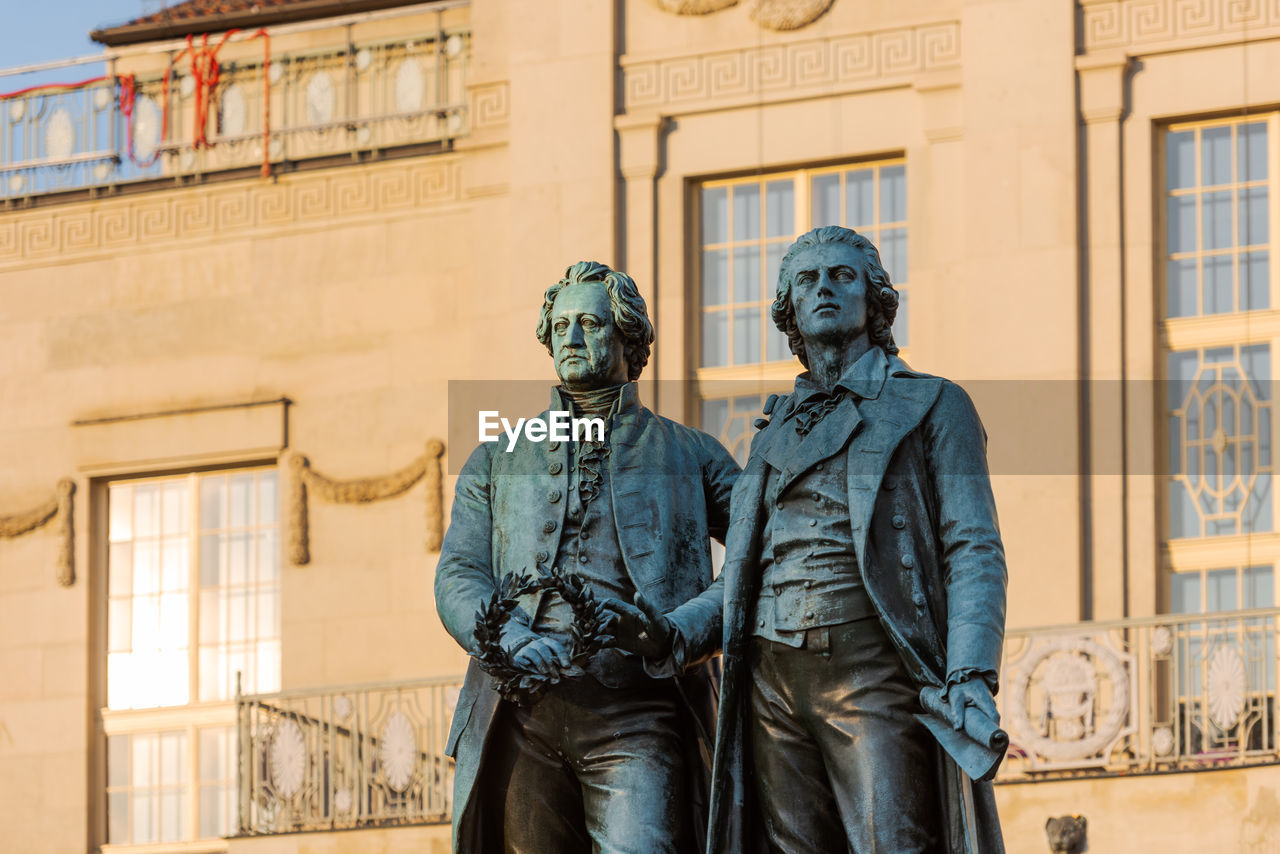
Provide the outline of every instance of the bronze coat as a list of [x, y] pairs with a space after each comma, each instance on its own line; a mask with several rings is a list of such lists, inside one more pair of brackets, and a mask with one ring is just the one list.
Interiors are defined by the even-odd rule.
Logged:
[[[957, 384], [912, 371], [900, 358], [881, 355], [874, 377], [858, 390], [856, 422], [847, 450], [850, 519], [861, 576], [886, 631], [918, 686], [942, 686], [948, 675], [971, 670], [998, 672], [1005, 619], [1006, 566], [987, 469], [985, 433], [970, 399]], [[755, 436], [746, 468], [734, 487], [724, 569], [724, 671], [716, 737], [708, 852], [730, 854], [760, 849], [765, 843], [747, 756], [750, 676], [747, 658], [760, 582], [760, 543], [766, 517], [763, 492], [768, 466], [773, 466], [787, 482], [796, 477], [795, 432], [783, 418], [790, 404], [789, 396], [779, 399], [773, 421]], [[948, 852], [965, 852], [961, 785], [969, 785], [948, 757], [942, 762]], [[977, 831], [981, 854], [1003, 851], [991, 783], [974, 783]]]
[[[674, 622], [685, 642], [687, 672], [677, 680], [689, 708], [687, 765], [695, 798], [695, 828], [705, 829], [716, 684], [708, 658], [718, 650], [721, 634], [722, 582], [713, 583], [709, 537], [723, 538], [729, 515], [729, 496], [740, 467], [713, 437], [651, 413], [639, 403], [633, 382], [623, 388], [621, 403], [609, 432], [608, 480], [619, 544], [632, 584]], [[569, 448], [565, 443], [528, 443], [522, 438], [509, 454], [505, 442], [479, 445], [461, 470], [435, 581], [436, 606], [447, 631], [469, 652], [475, 652], [475, 613], [487, 603], [499, 578], [512, 572], [534, 572], [535, 561], [555, 555], [567, 503]], [[484, 825], [472, 796], [482, 771], [484, 748], [501, 703], [493, 679], [470, 662], [445, 749], [456, 758], [453, 819], [455, 852], [482, 852], [493, 842], [479, 837]], [[525, 607], [532, 615], [537, 603]]]

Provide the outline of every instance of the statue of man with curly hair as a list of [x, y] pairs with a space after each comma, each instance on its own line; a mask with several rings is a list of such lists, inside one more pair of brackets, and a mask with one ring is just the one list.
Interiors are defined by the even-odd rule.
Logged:
[[989, 779], [1002, 754], [994, 700], [1004, 628], [1006, 567], [987, 468], [985, 432], [965, 391], [951, 382], [914, 371], [899, 357], [892, 330], [899, 299], [871, 241], [849, 229], [828, 226], [801, 235], [782, 259], [772, 317], [807, 370], [796, 378], [794, 392], [771, 400], [733, 495], [724, 571], [724, 672], [717, 730], [709, 852], [868, 852], [972, 854], [1004, 851]]
[[[713, 584], [709, 537], [723, 539], [737, 463], [713, 437], [649, 412], [640, 402], [635, 383], [647, 363], [654, 334], [643, 300], [630, 276], [595, 262], [579, 262], [545, 292], [536, 334], [551, 356], [561, 384], [552, 390], [552, 410], [605, 421], [605, 432], [564, 441], [534, 442], [525, 433], [509, 452], [492, 443], [480, 444], [461, 470], [434, 586], [438, 611], [448, 632], [473, 656], [455, 712], [446, 752], [455, 756], [454, 851], [571, 854], [595, 851], [680, 854], [704, 849], [716, 683], [709, 659], [720, 647], [722, 603], [719, 583]], [[576, 626], [573, 608], [556, 590], [527, 594], [501, 632], [502, 657], [549, 685], [530, 706], [502, 700], [497, 679], [476, 664], [484, 655], [476, 636], [477, 618], [508, 576], [535, 573], [540, 566], [572, 571], [605, 603], [610, 643], [581, 663], [571, 661]]]

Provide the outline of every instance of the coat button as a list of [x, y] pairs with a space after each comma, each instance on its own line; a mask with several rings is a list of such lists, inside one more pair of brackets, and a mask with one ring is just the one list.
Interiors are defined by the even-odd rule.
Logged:
[[823, 465], [822, 463], [818, 463], [815, 467], [817, 471], [822, 471], [823, 469]]
[[808, 520], [808, 524], [811, 528], [817, 525], [817, 520], [812, 518]]
[[805, 620], [814, 620], [815, 616], [814, 612], [810, 611], [805, 613]]
[[561, 491], [558, 489], [552, 489], [547, 494], [547, 498], [549, 502], [554, 503], [558, 502], [562, 495]]
[[535, 556], [536, 562], [541, 563], [547, 561], [549, 558], [549, 554], [545, 551], [538, 551]]
[[579, 555], [578, 559], [581, 564], [586, 564], [588, 561], [588, 555]]
[[590, 539], [590, 534], [587, 530], [582, 530], [579, 535], [580, 539], [585, 540]]
[[543, 528], [543, 532], [548, 534], [554, 532], [557, 526], [555, 521], [549, 520], [544, 523]]
[[810, 580], [805, 580], [803, 583], [803, 587], [807, 589], [811, 588], [812, 586], [812, 581]]
[[552, 463], [549, 467], [549, 473], [552, 475], [558, 475], [564, 469], [561, 463], [557, 461]]
[[909, 554], [904, 554], [899, 561], [904, 568], [910, 569], [915, 566], [915, 561], [913, 555]]
[[766, 624], [766, 622], [764, 618], [760, 618], [758, 622], [758, 627], [760, 628], [764, 628]]
[[577, 506], [574, 506], [569, 509], [569, 516], [576, 518], [580, 514], [581, 508]]
[[906, 524], [906, 520], [904, 516], [900, 515], [894, 515], [891, 520], [892, 526], [896, 529], [903, 529]]
[[896, 488], [897, 484], [896, 479], [892, 477], [886, 476], [883, 481], [883, 488], [887, 490], [892, 490]]

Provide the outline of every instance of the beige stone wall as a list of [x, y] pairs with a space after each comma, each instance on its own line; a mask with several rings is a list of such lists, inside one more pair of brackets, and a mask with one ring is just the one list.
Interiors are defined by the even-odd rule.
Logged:
[[[102, 482], [113, 476], [224, 463], [283, 461], [292, 450], [335, 479], [384, 475], [416, 459], [428, 438], [447, 436], [447, 383], [463, 379], [551, 380], [550, 361], [532, 334], [542, 290], [570, 263], [587, 257], [626, 266], [650, 300], [659, 336], [647, 375], [646, 394], [664, 414], [690, 420], [694, 327], [690, 285], [691, 199], [699, 180], [890, 154], [906, 157], [910, 198], [911, 363], [970, 386], [987, 423], [1010, 570], [1011, 627], [1117, 616], [1155, 612], [1158, 533], [1154, 476], [1118, 477], [1120, 406], [1094, 389], [1086, 424], [1076, 380], [1154, 376], [1153, 139], [1158, 122], [1280, 102], [1280, 13], [1264, 2], [1246, 23], [1230, 0], [1203, 0], [1203, 16], [1177, 15], [1174, 0], [1065, 3], [965, 0], [909, 4], [839, 0], [815, 24], [782, 34], [759, 27], [744, 4], [707, 16], [673, 16], [648, 0], [614, 3], [477, 1], [449, 21], [469, 20], [473, 33], [470, 134], [440, 155], [0, 213], [0, 516], [45, 502], [62, 476], [76, 480], [75, 584], [62, 588], [54, 576], [60, 541], [52, 525], [0, 544], [0, 822], [16, 852], [79, 852], [99, 840], [103, 623]], [[431, 589], [435, 556], [427, 551], [423, 484], [388, 502], [351, 507], [310, 500], [310, 565], [283, 569], [283, 687], [296, 688], [460, 673], [466, 660], [436, 619]], [[1007, 786], [998, 791], [1012, 851], [1042, 851], [1045, 817], [1084, 812], [1097, 850], [1197, 850], [1220, 807], [1244, 847], [1255, 823], [1275, 821], [1274, 770]], [[397, 831], [236, 841], [233, 853], [367, 850], [392, 852], [439, 841], [438, 831]], [[1130, 407], [1125, 437], [1130, 461], [1154, 459], [1155, 410]], [[230, 415], [207, 407], [284, 398], [292, 403]], [[201, 411], [84, 427], [74, 421], [174, 411]], [[1088, 489], [1078, 476], [1083, 436], [1091, 441]], [[292, 37], [292, 46], [321, 46], [333, 33]], [[456, 468], [471, 448], [452, 446], [444, 462]], [[1092, 577], [1092, 600], [1081, 603], [1084, 570]], [[427, 19], [379, 25], [387, 35]]]

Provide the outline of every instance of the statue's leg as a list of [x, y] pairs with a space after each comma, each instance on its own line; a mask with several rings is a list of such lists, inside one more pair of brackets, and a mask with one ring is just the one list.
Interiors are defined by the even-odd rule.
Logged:
[[531, 709], [521, 709], [504, 703], [486, 751], [485, 767], [482, 773], [484, 805], [487, 816], [501, 817], [504, 842], [501, 849], [510, 854], [586, 854], [592, 849], [583, 816], [581, 791], [575, 775], [563, 757], [564, 704], [550, 691]]
[[853, 852], [890, 852], [908, 854], [942, 851], [942, 805], [937, 785], [936, 753], [931, 735], [913, 716], [920, 711], [916, 690], [897, 653], [879, 623], [874, 617], [829, 628], [829, 655], [812, 674], [814, 686], [822, 686], [810, 695], [814, 717], [814, 733], [820, 744], [849, 845]]
[[597, 854], [684, 854], [692, 849], [691, 811], [682, 743], [678, 697], [670, 680], [646, 680], [638, 686], [615, 689], [600, 686], [584, 679], [575, 693], [582, 699], [577, 715], [567, 726], [569, 753], [581, 785], [587, 830]]
[[810, 733], [807, 694], [815, 657], [820, 661], [821, 654], [755, 638], [750, 653], [752, 678], [751, 695], [752, 708], [750, 734], [753, 763], [746, 772], [754, 781], [772, 849], [790, 854], [829, 854], [845, 850], [845, 835], [830, 787], [819, 746]]

